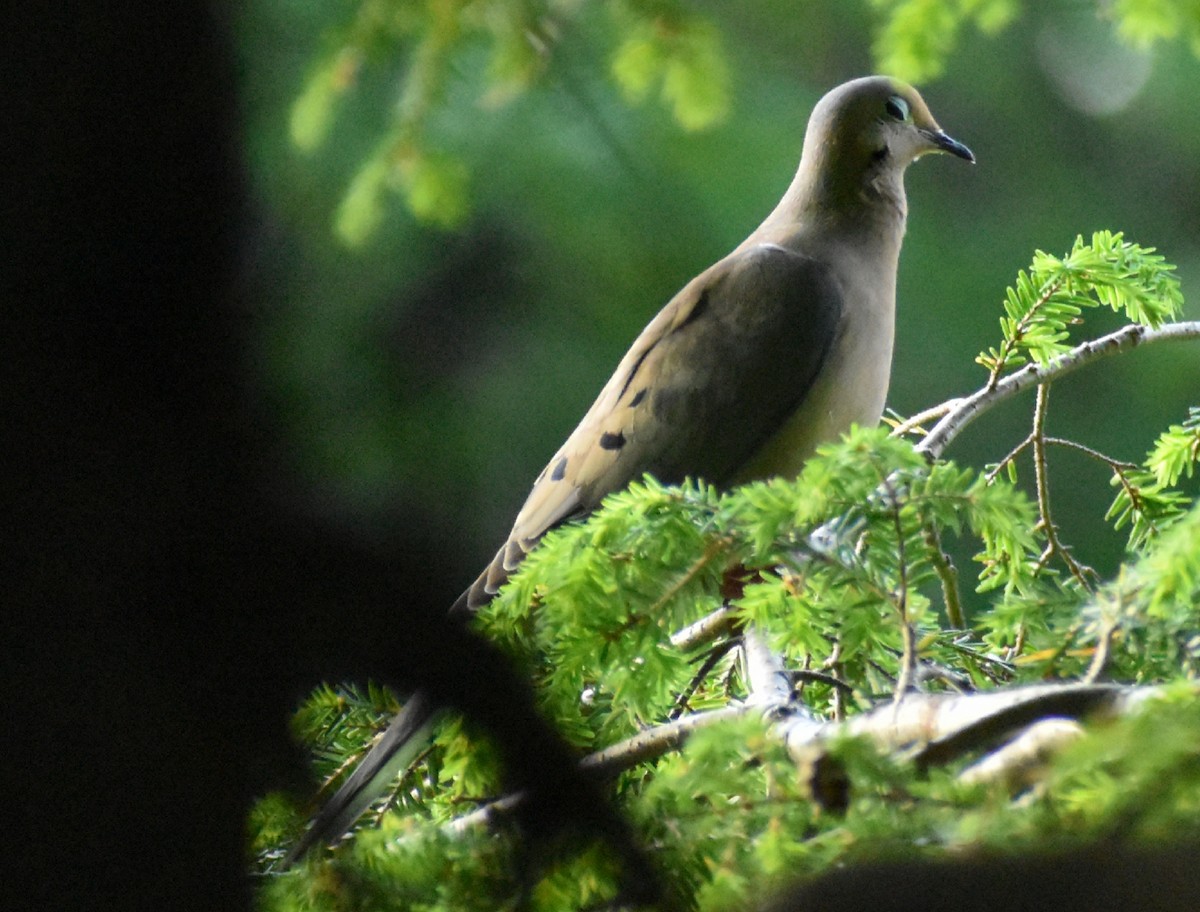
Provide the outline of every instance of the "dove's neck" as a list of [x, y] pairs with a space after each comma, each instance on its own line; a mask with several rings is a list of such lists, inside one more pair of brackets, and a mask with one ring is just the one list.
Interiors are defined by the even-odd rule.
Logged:
[[905, 232], [907, 208], [902, 169], [893, 166], [867, 167], [854, 172], [828, 167], [820, 156], [810, 156], [807, 149], [805, 157], [784, 197], [746, 243], [771, 242], [803, 250], [827, 242], [858, 247], [892, 262], [898, 259], [900, 246]]

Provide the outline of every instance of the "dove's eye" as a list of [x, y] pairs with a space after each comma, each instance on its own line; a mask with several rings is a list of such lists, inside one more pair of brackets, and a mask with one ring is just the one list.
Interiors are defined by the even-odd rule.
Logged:
[[898, 121], [906, 121], [909, 116], [909, 105], [901, 96], [893, 96], [886, 101], [885, 109], [888, 115]]

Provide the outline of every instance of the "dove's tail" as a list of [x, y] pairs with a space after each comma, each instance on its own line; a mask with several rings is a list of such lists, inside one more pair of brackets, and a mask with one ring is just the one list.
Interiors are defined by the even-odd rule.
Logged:
[[325, 803], [306, 832], [285, 857], [280, 869], [286, 869], [302, 857], [316, 844], [335, 842], [347, 832], [372, 803], [382, 796], [390, 782], [413, 761], [425, 745], [438, 708], [426, 692], [417, 691], [392, 721], [384, 733], [334, 795]]

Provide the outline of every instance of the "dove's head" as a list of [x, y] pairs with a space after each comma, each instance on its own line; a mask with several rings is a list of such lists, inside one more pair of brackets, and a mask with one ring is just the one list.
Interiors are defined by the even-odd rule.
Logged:
[[902, 174], [909, 164], [919, 157], [932, 152], [945, 152], [974, 163], [972, 151], [942, 130], [916, 89], [892, 77], [870, 76], [844, 83], [826, 94], [812, 111], [805, 138], [801, 169], [809, 192], [821, 197], [822, 205], [848, 206], [882, 197], [903, 205]]

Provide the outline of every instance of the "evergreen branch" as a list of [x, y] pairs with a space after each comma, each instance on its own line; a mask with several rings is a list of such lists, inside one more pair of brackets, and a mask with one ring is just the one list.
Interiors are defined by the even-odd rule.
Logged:
[[1200, 321], [1189, 321], [1165, 325], [1153, 330], [1141, 324], [1131, 324], [1099, 338], [1082, 343], [1045, 364], [1030, 363], [999, 381], [992, 389], [985, 387], [970, 395], [953, 401], [954, 405], [917, 446], [917, 450], [931, 459], [937, 459], [964, 428], [982, 414], [1030, 387], [1065, 376], [1095, 361], [1129, 351], [1142, 345], [1167, 341], [1200, 339]]
[[984, 388], [993, 389], [1006, 369], [1031, 359], [1042, 364], [1065, 352], [1069, 326], [1080, 323], [1081, 310], [1105, 305], [1115, 311], [1123, 310], [1130, 321], [1155, 328], [1181, 312], [1182, 296], [1175, 268], [1151, 249], [1124, 240], [1123, 234], [1100, 230], [1086, 244], [1080, 235], [1067, 255], [1061, 258], [1036, 250], [1031, 267], [1018, 273], [1015, 284], [1007, 289], [1004, 304], [1005, 315], [1000, 320], [1003, 337], [1001, 347], [981, 353], [975, 360], [990, 371]]
[[1026, 313], [1006, 332], [1000, 351], [996, 354], [984, 389], [994, 389], [1004, 369], [1011, 364], [1019, 346], [1024, 342], [1030, 330], [1036, 323], [1038, 317], [1061, 288], [1065, 280], [1060, 279], [1047, 284], [1041, 293], [1030, 305]]
[[[580, 760], [580, 768], [603, 778], [611, 777], [621, 772], [680, 748], [689, 735], [702, 728], [738, 719], [762, 710], [762, 706], [749, 703], [736, 703], [717, 709], [700, 712], [649, 728], [616, 744], [590, 754]], [[458, 834], [479, 826], [490, 826], [510, 816], [531, 798], [526, 791], [518, 791], [487, 802], [469, 813], [448, 822], [443, 829], [452, 834]]]
[[1186, 494], [1173, 488], [1183, 474], [1191, 476], [1200, 457], [1200, 409], [1194, 407], [1189, 410], [1189, 417], [1182, 425], [1173, 425], [1158, 438], [1142, 465], [1112, 465], [1113, 477], [1109, 484], [1119, 489], [1104, 518], [1113, 520], [1114, 529], [1120, 529], [1126, 522], [1130, 523], [1129, 547], [1139, 551], [1166, 528], [1181, 518], [1190, 500]]
[[715, 559], [729, 550], [732, 544], [731, 540], [727, 538], [720, 538], [709, 542], [704, 551], [680, 577], [676, 579], [645, 613], [648, 617], [655, 618], [661, 616], [667, 604], [695, 580], [698, 575]]
[[[920, 769], [945, 765], [973, 751], [986, 749], [1041, 720], [1058, 717], [1082, 719], [1098, 713], [1127, 713], [1161, 693], [1162, 687], [1088, 684], [1042, 684], [1008, 690], [962, 694], [910, 694], [903, 703], [884, 705], [847, 721], [818, 722], [806, 715], [788, 716], [773, 728], [796, 763], [812, 763], [813, 752], [842, 737], [867, 738], [882, 750], [903, 751], [915, 743], [922, 746], [908, 756]], [[762, 704], [741, 703], [656, 726], [620, 743], [582, 758], [580, 768], [607, 777], [680, 747], [687, 736], [701, 728], [741, 718], [761, 710]], [[455, 836], [476, 827], [495, 825], [513, 814], [531, 797], [525, 792], [516, 792], [493, 800], [443, 826], [444, 831]]]
[[654, 759], [681, 747], [688, 736], [700, 728], [740, 718], [752, 712], [761, 712], [762, 706], [749, 703], [735, 703], [721, 708], [699, 712], [646, 729], [618, 743], [585, 756], [581, 761], [582, 768], [604, 777], [612, 776], [648, 760]]

